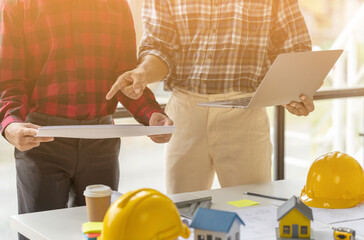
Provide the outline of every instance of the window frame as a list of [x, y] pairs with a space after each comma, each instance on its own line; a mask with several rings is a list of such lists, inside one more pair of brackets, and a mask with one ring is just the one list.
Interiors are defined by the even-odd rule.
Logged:
[[283, 234], [291, 234], [291, 226], [289, 225], [283, 225]]

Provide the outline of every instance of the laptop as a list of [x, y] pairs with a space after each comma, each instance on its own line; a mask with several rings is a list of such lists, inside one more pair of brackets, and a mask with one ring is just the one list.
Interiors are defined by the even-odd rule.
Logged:
[[196, 105], [211, 107], [240, 108], [257, 108], [287, 104], [293, 101], [301, 102], [299, 96], [303, 94], [312, 99], [315, 93], [322, 85], [324, 80], [344, 50], [326, 50], [324, 51], [318, 51], [300, 52], [286, 53], [278, 55], [276, 59], [270, 68], [262, 81], [256, 91], [251, 97], [242, 97], [219, 101], [199, 103]]

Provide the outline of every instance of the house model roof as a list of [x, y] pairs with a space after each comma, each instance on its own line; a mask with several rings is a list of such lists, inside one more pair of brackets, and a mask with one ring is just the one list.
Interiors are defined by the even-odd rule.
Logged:
[[277, 213], [277, 217], [278, 221], [281, 219], [288, 213], [293, 209], [295, 208], [305, 216], [311, 220], [313, 220], [313, 218], [312, 209], [307, 206], [303, 203], [295, 196], [293, 196], [281, 206], [278, 209]]
[[239, 222], [245, 226], [244, 222], [241, 219], [236, 213], [232, 212], [216, 210], [212, 209], [202, 208], [198, 208], [193, 219], [191, 224], [190, 227], [199, 229], [212, 231], [219, 232], [223, 232], [228, 233], [235, 219], [238, 219]]

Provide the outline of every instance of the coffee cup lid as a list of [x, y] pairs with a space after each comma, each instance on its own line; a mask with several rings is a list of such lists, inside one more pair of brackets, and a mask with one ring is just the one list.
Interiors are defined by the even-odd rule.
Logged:
[[84, 196], [91, 197], [101, 197], [110, 196], [112, 193], [112, 191], [110, 187], [105, 185], [98, 184], [96, 185], [91, 185], [87, 186], [84, 192]]

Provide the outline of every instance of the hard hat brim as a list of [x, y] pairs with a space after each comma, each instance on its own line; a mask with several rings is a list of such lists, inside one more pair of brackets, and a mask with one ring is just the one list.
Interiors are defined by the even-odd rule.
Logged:
[[344, 208], [350, 208], [355, 206], [361, 202], [361, 200], [359, 199], [314, 199], [308, 196], [304, 190], [304, 188], [301, 193], [301, 194], [300, 198], [303, 203], [310, 207], [321, 208], [339, 209]]

